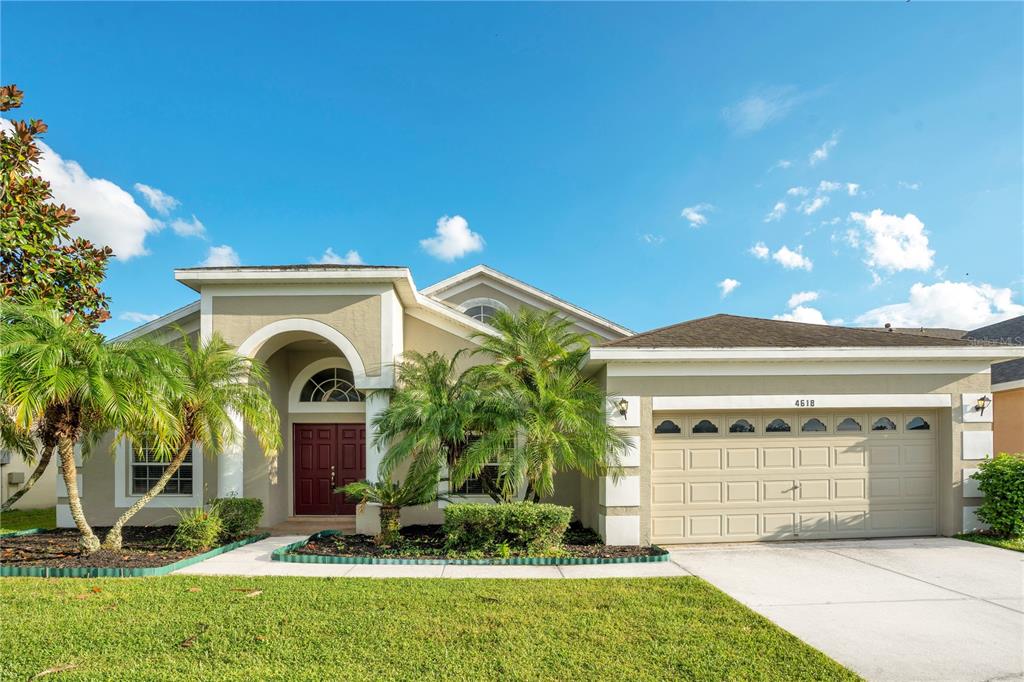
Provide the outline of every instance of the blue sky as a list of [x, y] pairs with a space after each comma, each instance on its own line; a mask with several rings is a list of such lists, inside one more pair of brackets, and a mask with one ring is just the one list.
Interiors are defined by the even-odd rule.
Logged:
[[421, 287], [482, 261], [639, 331], [717, 312], [829, 322], [973, 327], [1022, 313], [1024, 205], [1022, 80], [1024, 8], [1021, 4], [914, 3], [754, 4], [404, 4], [3, 3], [1, 77], [27, 91], [21, 115], [42, 117], [50, 126], [44, 174], [83, 217], [78, 229], [118, 250], [106, 283], [115, 318], [102, 329], [111, 335], [193, 300], [195, 294], [173, 281], [172, 268], [236, 260], [245, 265], [310, 262], [331, 254], [372, 264], [408, 265]]

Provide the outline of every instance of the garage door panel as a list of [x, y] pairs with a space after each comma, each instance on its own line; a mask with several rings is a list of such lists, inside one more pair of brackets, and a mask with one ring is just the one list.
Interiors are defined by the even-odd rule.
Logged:
[[[664, 543], [864, 537], [935, 534], [936, 452], [935, 432], [866, 432], [800, 432], [781, 434], [726, 434], [655, 436], [652, 463], [652, 541]], [[849, 416], [838, 413], [815, 414], [830, 430]], [[894, 424], [906, 422], [900, 414], [892, 414]], [[703, 418], [691, 414], [690, 420]], [[810, 417], [797, 420], [800, 425]]]

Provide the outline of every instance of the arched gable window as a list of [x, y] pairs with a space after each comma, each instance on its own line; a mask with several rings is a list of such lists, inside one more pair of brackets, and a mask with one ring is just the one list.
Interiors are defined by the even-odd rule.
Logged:
[[755, 426], [745, 419], [737, 419], [729, 428], [729, 433], [755, 433]]
[[921, 417], [913, 417], [906, 425], [906, 431], [926, 430], [930, 430], [930, 424]]
[[823, 432], [827, 430], [827, 428], [824, 422], [817, 418], [810, 418], [802, 425], [801, 430], [803, 432]]
[[364, 398], [363, 394], [355, 388], [353, 373], [348, 369], [337, 367], [322, 370], [313, 375], [305, 384], [301, 391], [299, 401], [316, 403], [323, 402], [363, 402]]
[[655, 434], [676, 434], [681, 433], [681, 429], [678, 424], [670, 420], [663, 420], [655, 429]]
[[718, 426], [709, 420], [707, 419], [702, 419], [693, 425], [692, 432], [696, 434], [703, 434], [718, 433], [719, 431]]
[[508, 307], [499, 301], [489, 298], [475, 298], [464, 302], [461, 306], [462, 312], [468, 316], [486, 324], [491, 324], [499, 311], [508, 311]]
[[872, 431], [896, 431], [897, 429], [896, 425], [892, 420], [887, 417], [879, 417], [872, 425]]
[[769, 422], [765, 428], [765, 432], [772, 433], [791, 432], [791, 427], [785, 420], [778, 418]]
[[840, 421], [836, 428], [837, 432], [860, 432], [862, 429], [861, 425], [858, 421], [851, 417], [847, 417]]

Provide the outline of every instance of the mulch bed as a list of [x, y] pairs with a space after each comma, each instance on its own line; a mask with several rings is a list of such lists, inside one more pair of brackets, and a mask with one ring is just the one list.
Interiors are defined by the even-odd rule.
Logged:
[[[480, 555], [446, 550], [444, 535], [439, 525], [411, 525], [401, 529], [402, 542], [396, 546], [380, 547], [374, 544], [372, 535], [336, 535], [319, 538], [293, 550], [297, 554], [346, 557], [366, 557], [400, 559], [452, 559], [473, 558], [490, 559], [509, 558], [493, 553]], [[653, 556], [661, 554], [661, 550], [654, 547], [628, 546], [608, 546], [601, 543], [600, 537], [593, 532], [574, 523], [565, 533], [561, 550], [556, 556], [582, 558], [619, 558]], [[526, 553], [512, 553], [512, 557], [526, 557]]]
[[[127, 527], [122, 530], [123, 548], [117, 552], [101, 550], [89, 556], [81, 556], [78, 545], [79, 533], [76, 529], [54, 529], [35, 534], [0, 539], [0, 565], [20, 567], [75, 568], [140, 568], [161, 567], [202, 553], [172, 548], [169, 543], [175, 529], [174, 525], [154, 527]], [[101, 541], [106, 534], [107, 528], [93, 528], [94, 532]]]

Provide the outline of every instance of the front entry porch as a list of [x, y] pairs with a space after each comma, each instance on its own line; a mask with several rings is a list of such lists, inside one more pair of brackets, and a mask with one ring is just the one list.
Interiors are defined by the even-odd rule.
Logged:
[[301, 516], [291, 516], [283, 522], [271, 526], [265, 529], [273, 536], [308, 536], [323, 530], [334, 530], [344, 534], [356, 534], [356, 515], [303, 515]]
[[314, 424], [296, 423], [293, 428], [294, 498], [294, 516], [314, 516], [353, 515], [356, 511], [356, 505], [341, 494], [335, 492], [335, 488], [366, 478], [366, 429], [364, 424], [356, 423], [326, 424]]

